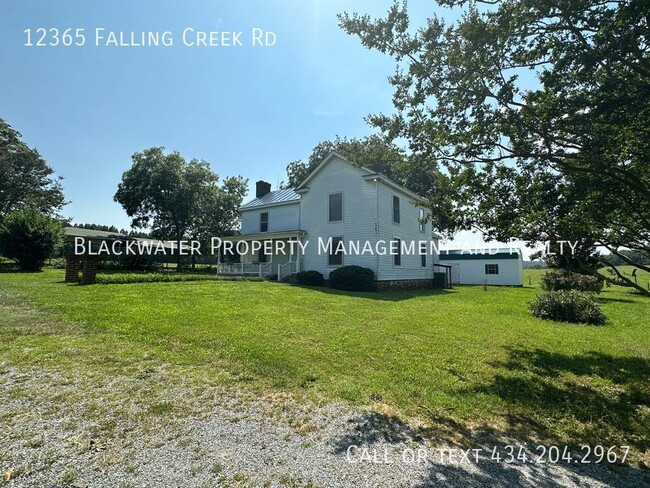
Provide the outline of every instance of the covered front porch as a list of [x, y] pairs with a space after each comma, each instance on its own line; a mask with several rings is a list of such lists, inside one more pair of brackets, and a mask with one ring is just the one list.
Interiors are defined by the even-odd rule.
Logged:
[[[222, 246], [218, 251], [217, 273], [224, 275], [234, 275], [257, 276], [264, 278], [281, 280], [301, 270], [301, 249], [300, 245], [303, 241], [304, 231], [297, 230], [281, 232], [252, 234], [227, 237], [222, 239]], [[227, 262], [229, 248], [231, 256], [234, 251], [239, 257], [239, 262]]]

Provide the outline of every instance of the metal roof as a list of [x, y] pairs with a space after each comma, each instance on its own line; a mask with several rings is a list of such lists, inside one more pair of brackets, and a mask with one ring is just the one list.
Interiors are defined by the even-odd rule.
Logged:
[[467, 250], [440, 250], [439, 256], [440, 260], [482, 260], [505, 259], [521, 259], [521, 253], [519, 249], [515, 248], [501, 248], [499, 249], [487, 249], [483, 250], [479, 249]]
[[103, 231], [70, 226], [64, 228], [64, 235], [70, 237], [82, 237], [86, 238], [109, 239], [134, 239], [127, 235], [117, 232]]
[[300, 200], [300, 195], [292, 189], [284, 189], [270, 192], [259, 198], [254, 199], [241, 206], [240, 209], [245, 209], [263, 206], [279, 204], [292, 202]]

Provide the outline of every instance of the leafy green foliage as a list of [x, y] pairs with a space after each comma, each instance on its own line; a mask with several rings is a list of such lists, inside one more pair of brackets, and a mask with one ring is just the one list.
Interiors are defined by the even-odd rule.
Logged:
[[57, 213], [65, 203], [62, 186], [60, 182], [61, 178], [55, 178], [53, 170], [40, 155], [36, 149], [28, 147], [21, 139], [21, 134], [0, 118], [0, 219], [12, 212], [27, 208], [32, 208], [49, 215]]
[[302, 271], [296, 274], [296, 279], [297, 283], [301, 285], [312, 286], [324, 286], [325, 282], [323, 275], [319, 271], [313, 270], [305, 270], [307, 271]]
[[597, 325], [605, 323], [606, 318], [597, 302], [592, 294], [585, 292], [573, 290], [563, 290], [561, 291], [552, 291], [540, 294], [529, 305], [531, 313], [536, 317], [548, 320], [593, 324]]
[[262, 279], [255, 277], [225, 276], [218, 276], [213, 274], [199, 273], [180, 273], [176, 272], [158, 273], [126, 273], [122, 272], [118, 273], [97, 274], [96, 284], [121, 284], [144, 283], [171, 282], [208, 281], [259, 281]]
[[328, 286], [332, 288], [341, 290], [352, 291], [374, 291], [376, 287], [375, 278], [375, 274], [371, 269], [362, 267], [355, 265], [339, 267], [329, 274]]
[[56, 246], [61, 242], [62, 234], [61, 224], [55, 220], [34, 210], [22, 210], [13, 213], [6, 217], [0, 225], [0, 253], [5, 256], [16, 261], [21, 269], [28, 271], [36, 271], [41, 269], [46, 261], [53, 253]]
[[138, 228], [152, 227], [152, 235], [159, 238], [179, 241], [186, 238], [193, 239], [200, 239], [232, 233], [237, 222], [237, 211], [246, 193], [246, 180], [241, 177], [230, 177], [225, 179], [221, 187], [217, 186], [219, 178], [211, 169], [206, 161], [192, 160], [188, 162], [177, 152], [165, 154], [162, 147], [153, 147], [132, 156], [133, 164], [123, 175], [114, 199], [121, 204], [132, 220], [132, 226]]
[[594, 292], [598, 293], [602, 290], [604, 279], [600, 277], [575, 273], [566, 270], [558, 269], [546, 272], [541, 278], [542, 289], [549, 291], [574, 290], [588, 292]]
[[613, 265], [618, 266], [628, 264], [630, 263], [633, 264], [650, 265], [650, 253], [642, 251], [620, 250], [618, 255], [607, 256], [607, 258]]
[[[373, 20], [367, 15], [340, 15], [342, 29], [359, 37], [363, 45], [394, 57], [398, 71], [389, 79], [395, 90], [393, 100], [397, 113], [392, 116], [378, 114], [368, 119], [390, 139], [405, 138], [412, 153], [444, 163], [454, 184], [448, 188], [454, 192], [454, 212], [462, 226], [481, 228], [487, 238], [506, 241], [513, 236], [532, 242], [580, 239], [586, 248], [602, 245], [615, 255], [623, 248], [647, 252], [650, 248], [650, 52], [647, 41], [647, 3], [641, 0], [544, 2], [528, 0], [502, 2], [454, 0], [438, 0], [439, 5], [464, 9], [464, 16], [451, 26], [434, 14], [422, 28], [414, 29], [405, 4], [395, 3], [385, 18]], [[636, 287], [639, 292], [650, 294], [619, 273], [620, 283]], [[647, 272], [650, 266], [634, 264]]]

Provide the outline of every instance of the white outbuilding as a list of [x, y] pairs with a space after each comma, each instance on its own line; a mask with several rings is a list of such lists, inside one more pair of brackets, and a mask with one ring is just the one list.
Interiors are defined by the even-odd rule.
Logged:
[[523, 286], [523, 262], [521, 250], [514, 248], [499, 248], [501, 249], [477, 250], [441, 250], [439, 257], [441, 265], [450, 266], [451, 284], [480, 284], [510, 286]]

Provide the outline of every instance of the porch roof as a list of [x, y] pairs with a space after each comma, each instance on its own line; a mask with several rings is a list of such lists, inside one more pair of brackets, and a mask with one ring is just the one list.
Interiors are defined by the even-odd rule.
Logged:
[[307, 231], [301, 230], [289, 230], [291, 231], [270, 232], [251, 234], [223, 237], [221, 241], [261, 241], [274, 239], [278, 239], [299, 238], [305, 235]]

